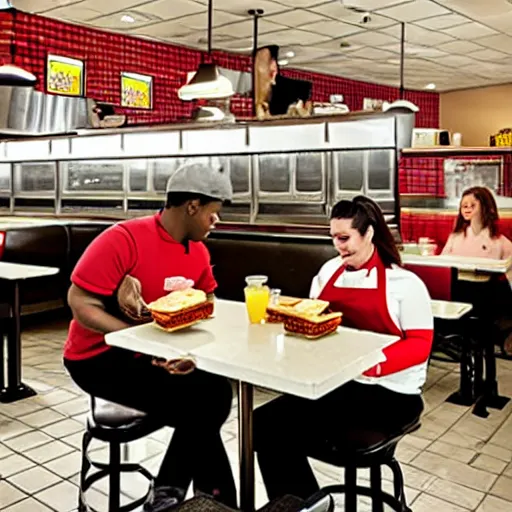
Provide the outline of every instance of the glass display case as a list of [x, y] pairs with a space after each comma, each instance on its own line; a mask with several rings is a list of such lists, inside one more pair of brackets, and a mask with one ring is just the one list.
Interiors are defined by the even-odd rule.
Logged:
[[224, 220], [252, 223], [326, 224], [331, 206], [339, 200], [365, 194], [379, 202], [391, 223], [397, 222], [399, 205], [395, 190], [398, 152], [411, 140], [399, 140], [404, 131], [403, 126], [412, 126], [410, 115], [369, 114], [322, 120], [257, 123], [215, 128], [181, 127], [177, 137], [175, 131], [155, 130], [154, 137], [148, 138], [148, 131], [131, 131], [88, 137], [59, 138], [48, 143], [48, 155], [44, 156], [44, 141], [38, 141], [38, 152], [23, 151], [23, 144], [34, 144], [28, 140], [0, 144], [0, 199], [7, 200], [9, 211], [46, 208], [56, 213], [93, 215], [97, 213], [125, 217], [144, 215], [160, 209], [164, 204], [167, 181], [184, 162], [199, 159], [222, 165], [230, 175], [234, 192], [232, 203], [223, 210]]

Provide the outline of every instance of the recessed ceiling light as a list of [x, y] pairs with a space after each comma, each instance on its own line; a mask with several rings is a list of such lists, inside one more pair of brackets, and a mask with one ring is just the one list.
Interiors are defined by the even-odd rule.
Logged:
[[295, 52], [293, 51], [289, 51], [285, 53], [285, 57], [288, 58], [293, 58], [295, 56]]
[[436, 89], [436, 84], [434, 83], [430, 83], [425, 86], [425, 89], [429, 90], [433, 90]]
[[121, 17], [121, 21], [127, 23], [133, 23], [135, 22], [135, 18], [130, 15], [126, 14]]
[[284, 66], [288, 65], [289, 61], [285, 59], [282, 59], [278, 61], [278, 65], [283, 66]]

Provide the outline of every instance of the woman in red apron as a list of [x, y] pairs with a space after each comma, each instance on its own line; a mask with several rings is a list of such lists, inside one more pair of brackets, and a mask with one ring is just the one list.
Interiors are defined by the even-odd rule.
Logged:
[[351, 201], [340, 201], [332, 210], [330, 225], [331, 235], [339, 256], [327, 262], [313, 279], [311, 297], [329, 301], [332, 310], [342, 312], [344, 325], [358, 329], [400, 336], [400, 340], [384, 350], [386, 361], [368, 370], [358, 378], [318, 400], [311, 400], [290, 396], [283, 396], [255, 410], [255, 444], [259, 464], [269, 499], [288, 494], [306, 498], [320, 489], [306, 457], [314, 455], [318, 448], [326, 444], [346, 445], [352, 448], [360, 442], [357, 433], [370, 430], [390, 435], [418, 419], [424, 409], [420, 391], [426, 379], [427, 366], [433, 339], [433, 320], [428, 292], [422, 281], [414, 274], [401, 268], [400, 257], [389, 229], [378, 205], [368, 198], [361, 196]]

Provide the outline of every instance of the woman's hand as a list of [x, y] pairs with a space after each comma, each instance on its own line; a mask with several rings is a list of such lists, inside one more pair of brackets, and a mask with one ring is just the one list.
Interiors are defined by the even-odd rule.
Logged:
[[153, 358], [152, 363], [155, 366], [161, 367], [169, 372], [169, 373], [177, 375], [187, 375], [193, 372], [196, 367], [195, 363], [192, 359], [188, 358], [180, 358], [168, 360], [161, 358]]

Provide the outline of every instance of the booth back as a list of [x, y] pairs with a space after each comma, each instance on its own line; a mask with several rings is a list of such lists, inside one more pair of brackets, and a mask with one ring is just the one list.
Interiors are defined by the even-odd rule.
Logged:
[[312, 279], [325, 262], [336, 255], [332, 242], [328, 238], [302, 237], [240, 233], [227, 233], [219, 231], [211, 234], [207, 242], [211, 255], [213, 271], [218, 283], [216, 295], [220, 298], [240, 301], [244, 300], [245, 276], [261, 274], [268, 276], [268, 283], [271, 288], [280, 288], [283, 294], [301, 297], [308, 297]]

